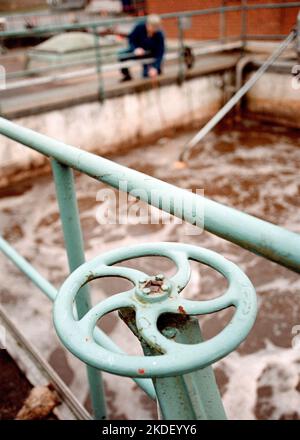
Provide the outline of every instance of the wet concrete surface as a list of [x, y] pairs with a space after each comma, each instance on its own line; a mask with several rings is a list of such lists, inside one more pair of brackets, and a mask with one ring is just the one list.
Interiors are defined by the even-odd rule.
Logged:
[[[256, 323], [248, 338], [238, 350], [216, 364], [216, 372], [228, 417], [235, 419], [259, 418], [276, 419], [300, 419], [300, 344], [294, 344], [295, 326], [300, 325], [299, 300], [300, 280], [298, 275], [206, 232], [190, 235], [191, 230], [180, 224], [99, 224], [99, 211], [106, 207], [99, 200], [98, 191], [108, 187], [83, 175], [76, 175], [77, 193], [85, 241], [87, 259], [118, 247], [146, 242], [170, 241], [190, 243], [214, 250], [236, 263], [247, 273], [258, 293], [259, 311]], [[183, 145], [194, 133], [188, 132], [171, 139], [163, 138], [154, 145], [144, 146], [112, 159], [117, 162], [187, 189], [204, 189], [205, 196], [282, 226], [299, 233], [300, 180], [300, 142], [297, 131], [246, 121], [241, 125], [228, 120], [193, 151], [187, 168], [175, 169], [174, 164]], [[53, 183], [50, 176], [45, 176], [2, 191], [0, 202], [0, 227], [2, 235], [49, 280], [58, 287], [67, 276], [68, 270]], [[1, 274], [0, 293], [1, 302], [24, 332], [46, 357], [80, 399], [89, 406], [84, 369], [80, 362], [61, 349], [51, 323], [51, 305], [13, 265], [0, 255]], [[110, 418], [155, 418], [156, 407], [130, 380], [105, 374]], [[206, 299], [221, 295], [226, 287], [226, 281], [212, 269], [192, 263], [193, 273], [190, 284], [183, 292], [183, 296], [194, 299]], [[129, 354], [141, 353], [138, 343], [115, 313], [110, 313], [98, 324]], [[127, 289], [130, 284], [126, 281], [114, 278], [92, 281], [92, 300], [94, 304], [110, 295]], [[166, 258], [150, 257], [124, 263], [128, 266], [138, 268], [150, 274], [163, 272], [169, 276], [176, 270]], [[205, 316], [200, 319], [204, 337], [209, 338], [218, 333], [230, 319], [232, 310]]]

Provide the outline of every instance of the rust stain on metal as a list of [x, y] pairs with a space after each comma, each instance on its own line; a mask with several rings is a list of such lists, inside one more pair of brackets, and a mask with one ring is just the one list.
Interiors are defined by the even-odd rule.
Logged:
[[151, 289], [151, 294], [159, 293], [161, 292], [161, 288], [164, 282], [163, 280], [157, 280], [149, 279], [144, 283], [143, 288], [147, 288]]
[[86, 281], [88, 282], [93, 280], [94, 279], [94, 275], [91, 271], [88, 276], [87, 274]]
[[184, 308], [182, 308], [184, 307], [180, 305], [178, 308], [178, 312], [181, 314], [186, 315], [187, 314]]

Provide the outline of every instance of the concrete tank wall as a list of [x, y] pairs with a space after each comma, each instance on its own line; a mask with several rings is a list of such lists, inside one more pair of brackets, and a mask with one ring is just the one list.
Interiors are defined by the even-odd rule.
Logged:
[[246, 104], [246, 109], [257, 117], [266, 120], [285, 125], [291, 127], [300, 128], [300, 83], [295, 76], [287, 73], [265, 73], [247, 95]]
[[[18, 124], [32, 129], [69, 144], [104, 155], [114, 153], [154, 139], [164, 135], [167, 131], [181, 128], [196, 123], [200, 125], [206, 121], [222, 106], [224, 97], [223, 86], [223, 74], [214, 74], [200, 77], [187, 81], [181, 86], [174, 84], [106, 100], [103, 104], [96, 102], [88, 103], [59, 110], [21, 118], [15, 120]], [[18, 170], [22, 173], [42, 165], [46, 162], [41, 155], [6, 138], [1, 136], [0, 141], [0, 185], [7, 183], [11, 176]]]
[[[180, 85], [174, 83], [142, 91], [108, 99], [103, 104], [92, 102], [21, 118], [14, 119], [19, 124], [69, 144], [103, 155], [107, 155], [120, 152], [141, 144], [153, 141], [177, 129], [189, 127], [193, 124], [199, 127], [212, 117], [229, 97], [226, 85], [232, 81], [232, 71], [195, 77]], [[300, 88], [294, 77], [288, 73], [268, 72], [261, 78], [247, 95], [243, 108], [253, 116], [288, 126], [300, 128]], [[13, 181], [21, 179], [34, 172], [40, 172], [44, 166], [49, 166], [47, 159], [32, 150], [0, 136], [0, 187]]]

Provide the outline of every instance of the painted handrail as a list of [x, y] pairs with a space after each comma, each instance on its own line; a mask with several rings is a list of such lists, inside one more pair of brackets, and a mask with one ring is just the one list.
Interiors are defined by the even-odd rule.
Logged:
[[[178, 81], [183, 82], [185, 75], [185, 71], [183, 55], [184, 45], [184, 40], [183, 19], [196, 16], [203, 16], [213, 14], [220, 14], [220, 28], [219, 41], [225, 42], [225, 14], [234, 11], [241, 12], [241, 31], [239, 36], [242, 40], [244, 45], [247, 38], [247, 12], [250, 11], [264, 9], [274, 9], [293, 8], [300, 7], [300, 2], [290, 2], [288, 3], [266, 4], [256, 4], [250, 5], [244, 4], [237, 6], [227, 6], [204, 9], [193, 11], [186, 11], [161, 14], [161, 19], [176, 19], [177, 21], [179, 44], [179, 48], [177, 56], [178, 60]], [[115, 66], [104, 66], [103, 60], [104, 58], [99, 45], [99, 39], [98, 28], [105, 27], [112, 27], [119, 24], [132, 23], [136, 18], [130, 17], [106, 20], [94, 20], [86, 22], [69, 24], [54, 25], [42, 27], [37, 27], [29, 29], [16, 31], [4, 31], [0, 32], [0, 39], [14, 37], [28, 36], [45, 34], [50, 35], [57, 32], [76, 30], [88, 29], [94, 34], [95, 46], [95, 65], [98, 81], [98, 97], [100, 102], [103, 102], [105, 98], [105, 86], [103, 76], [105, 70], [113, 70], [120, 67], [116, 64]], [[49, 83], [66, 79], [70, 77], [78, 78], [93, 73], [94, 68], [76, 72], [57, 74], [51, 76], [16, 82], [11, 84], [7, 83], [7, 89], [11, 89], [36, 85], [46, 85]], [[31, 70], [35, 73], [39, 73], [39, 68]], [[20, 76], [21, 72], [17, 72], [16, 76]], [[27, 76], [27, 72], [24, 72], [24, 76]], [[175, 55], [170, 54], [171, 58]], [[11, 74], [6, 77], [8, 79]]]
[[[97, 66], [78, 70], [61, 73], [54, 73], [51, 75], [21, 80], [6, 83], [5, 90], [14, 90], [25, 87], [36, 85], [40, 85], [52, 83], [59, 81], [73, 79], [95, 74], [97, 71]], [[228, 51], [242, 48], [242, 43], [239, 41], [234, 41], [236, 42], [213, 44], [207, 47], [198, 48], [194, 50], [194, 55], [196, 56]], [[74, 63], [57, 65], [34, 69], [15, 72], [6, 75], [6, 80], [8, 80], [15, 77], [28, 76], [33, 74], [47, 72], [52, 70], [56, 70], [68, 67], [77, 66], [84, 63], [81, 61]], [[125, 67], [134, 67], [138, 66], [142, 63], [149, 63], [154, 62], [152, 58], [145, 59], [133, 60], [103, 64], [101, 70], [103, 74], [119, 70]], [[166, 62], [174, 61], [178, 60], [179, 54], [177, 53], [166, 53], [164, 60]], [[88, 64], [95, 64], [95, 60], [93, 60], [88, 62]]]
[[[124, 190], [123, 184], [125, 180], [127, 184], [126, 192], [130, 192], [140, 188], [144, 191], [140, 195], [140, 199], [169, 213], [177, 216], [192, 224], [199, 224], [199, 220], [203, 220], [203, 228], [295, 271], [300, 273], [300, 257], [298, 251], [300, 244], [300, 235], [200, 196], [128, 168], [93, 154], [68, 145], [18, 125], [0, 117], [0, 133], [51, 158], [62, 222], [66, 247], [71, 272], [84, 262], [83, 246], [73, 179], [71, 168], [82, 172], [115, 188]], [[55, 288], [45, 279], [0, 237], [0, 250], [9, 258], [52, 300], [56, 297]], [[105, 417], [105, 404], [104, 395], [101, 391], [101, 379], [100, 372], [91, 366], [87, 366], [88, 376], [92, 398], [93, 406], [96, 418], [100, 419]], [[119, 349], [97, 328], [94, 336], [95, 340], [103, 347], [116, 353], [120, 353]], [[78, 304], [78, 317], [82, 316], [90, 309], [87, 289]], [[144, 379], [136, 378], [137, 383], [151, 396], [155, 396], [153, 386]], [[160, 401], [160, 395], [170, 391], [165, 389], [166, 385], [165, 379], [156, 379], [156, 390]], [[214, 410], [221, 414], [222, 408], [220, 403], [214, 403]], [[172, 202], [166, 207], [163, 203], [166, 193]], [[180, 206], [188, 206], [187, 210], [176, 211], [177, 201]], [[209, 376], [210, 389], [215, 389], [214, 378]], [[156, 199], [150, 199], [152, 190], [156, 190]], [[190, 415], [197, 411], [192, 404]], [[167, 416], [169, 408], [165, 407], [162, 411]], [[197, 212], [200, 218], [194, 217]], [[184, 397], [190, 402], [189, 396]], [[74, 235], [79, 239], [74, 241]], [[183, 383], [181, 389], [186, 389]], [[203, 219], [200, 215], [204, 211]]]
[[[140, 199], [182, 219], [194, 225], [203, 224], [204, 229], [239, 245], [244, 248], [295, 271], [300, 273], [300, 235], [255, 217], [169, 184], [90, 153], [68, 145], [22, 127], [3, 118], [0, 118], [0, 133], [51, 158], [53, 171], [63, 228], [65, 242], [71, 273], [84, 263], [84, 255], [72, 169], [82, 172], [117, 189], [124, 190], [123, 181], [127, 183], [126, 191], [129, 193], [136, 190], [142, 190], [139, 196]], [[0, 250], [9, 258], [52, 300], [56, 297], [56, 289], [46, 280], [4, 240], [0, 236]], [[100, 419], [105, 417], [105, 403], [100, 372], [91, 365], [86, 366], [95, 416]], [[238, 7], [213, 8], [205, 10], [171, 14], [163, 14], [162, 18], [179, 18], [200, 15], [222, 12], [241, 11], [260, 9], [299, 7], [300, 2], [270, 5], [253, 5]], [[110, 21], [102, 21], [98, 23], [83, 23], [76, 25], [66, 25], [47, 28], [38, 28], [22, 33], [25, 35], [57, 30], [80, 29], [84, 26], [90, 27], [95, 31], [97, 27], [106, 26]], [[83, 292], [76, 299], [77, 313], [80, 320], [90, 309], [88, 290], [86, 285]], [[98, 328], [93, 335], [99, 345], [115, 353], [120, 353], [120, 349], [105, 335]], [[146, 379], [135, 378], [136, 382], [152, 397], [155, 397], [155, 391], [151, 383]], [[161, 394], [169, 393], [163, 378], [157, 378], [155, 386], [159, 403]], [[23, 35], [19, 32], [1, 32], [0, 37]], [[216, 404], [214, 410], [222, 417], [222, 406]], [[171, 202], [167, 207], [163, 203], [166, 193]], [[208, 379], [211, 390], [216, 389], [212, 379]], [[188, 208], [179, 212], [175, 207], [179, 205]], [[154, 189], [157, 198], [151, 200], [151, 193]], [[192, 404], [190, 415], [194, 413], [195, 408]], [[206, 386], [208, 382], [202, 384], [200, 379], [199, 386]], [[123, 18], [112, 23], [124, 22]], [[76, 243], [73, 239], [74, 235], [79, 239]], [[168, 408], [164, 408], [162, 412], [169, 412]], [[99, 66], [99, 76], [102, 71]], [[199, 309], [193, 309], [196, 314]], [[182, 384], [182, 390], [187, 386]], [[194, 335], [199, 343], [199, 338]]]
[[[95, 28], [112, 26], [120, 24], [136, 22], [136, 17], [121, 18], [107, 19], [103, 20], [69, 24], [46, 26], [17, 31], [4, 31], [0, 32], [0, 37], [15, 37], [25, 35], [32, 35], [44, 33], [55, 32], [70, 30], [79, 30], [83, 28]], [[257, 4], [233, 6], [227, 6], [210, 8], [192, 11], [184, 11], [160, 14], [161, 19], [169, 19], [199, 16], [221, 13], [232, 12], [237, 12], [258, 10], [265, 9], [280, 9], [300, 7], [300, 2], [291, 2], [287, 3], [263, 4]]]
[[[122, 188], [122, 182], [126, 181], [127, 185], [126, 191], [130, 192], [140, 188], [144, 191], [140, 194], [140, 199], [155, 206], [192, 224], [199, 224], [201, 218], [195, 218], [195, 213], [203, 213], [203, 225], [204, 229], [255, 253], [299, 273], [300, 269], [300, 235], [271, 223], [206, 198], [131, 169], [99, 156], [53, 139], [18, 125], [0, 117], [0, 133], [49, 157], [54, 158], [62, 164], [84, 173], [117, 189]], [[163, 200], [167, 193], [173, 202], [166, 207], [163, 206]], [[175, 201], [188, 208], [185, 212], [176, 210]], [[158, 197], [151, 198], [151, 193], [154, 189]]]

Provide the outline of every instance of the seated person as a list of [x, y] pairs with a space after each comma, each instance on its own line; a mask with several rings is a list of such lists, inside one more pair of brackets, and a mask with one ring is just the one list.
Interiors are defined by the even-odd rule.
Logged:
[[[149, 77], [153, 78], [162, 73], [162, 65], [165, 49], [165, 38], [161, 28], [161, 20], [159, 16], [154, 14], [148, 16], [146, 20], [137, 24], [129, 35], [128, 37], [129, 47], [119, 53], [119, 61], [127, 61], [131, 59], [142, 58], [154, 58], [154, 61], [150, 64], [143, 64], [143, 77], [145, 78]], [[121, 71], [123, 75], [122, 81], [128, 81], [132, 79], [130, 72], [128, 68], [123, 68]]]

